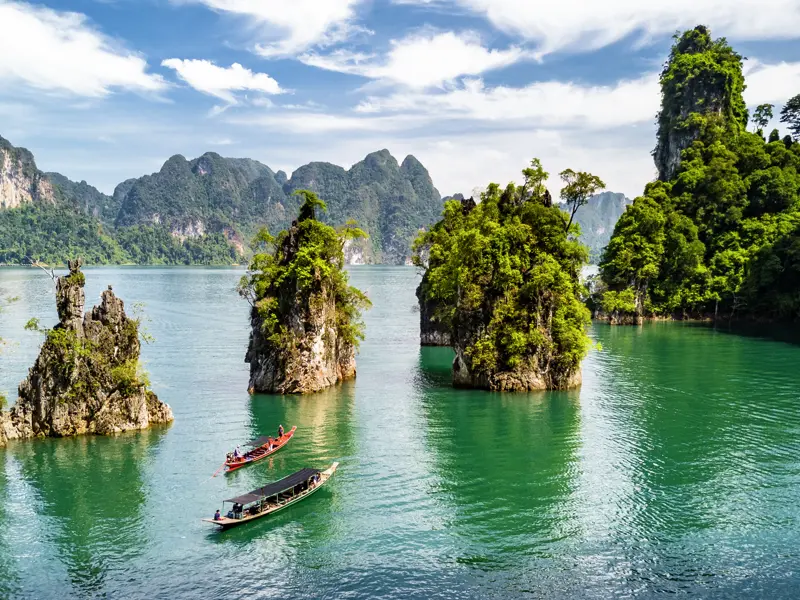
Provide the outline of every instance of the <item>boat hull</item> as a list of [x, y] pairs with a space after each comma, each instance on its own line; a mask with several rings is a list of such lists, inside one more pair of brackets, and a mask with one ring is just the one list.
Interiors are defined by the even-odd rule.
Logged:
[[280, 442], [274, 446], [272, 451], [266, 452], [241, 462], [230, 463], [226, 462], [224, 469], [224, 473], [230, 473], [239, 469], [257, 462], [274, 454], [286, 445], [291, 440], [297, 428], [295, 425], [289, 432], [285, 433]]

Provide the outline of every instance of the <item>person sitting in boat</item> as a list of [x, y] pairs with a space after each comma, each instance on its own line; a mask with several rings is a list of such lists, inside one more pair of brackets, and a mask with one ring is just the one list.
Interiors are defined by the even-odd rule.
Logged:
[[220, 519], [222, 518], [221, 516], [220, 509], [217, 509], [214, 515], [213, 519], [216, 521], [222, 520]]
[[278, 428], [278, 436], [279, 438], [283, 436], [284, 434], [284, 429], [281, 423]]

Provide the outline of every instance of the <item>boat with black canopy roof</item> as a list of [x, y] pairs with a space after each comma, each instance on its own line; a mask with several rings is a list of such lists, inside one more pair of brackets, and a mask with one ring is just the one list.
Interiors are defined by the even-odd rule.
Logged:
[[278, 481], [264, 486], [247, 493], [223, 501], [223, 507], [227, 504], [231, 505], [231, 509], [212, 518], [202, 519], [224, 529], [273, 514], [311, 495], [323, 486], [334, 474], [339, 464], [335, 461], [328, 469], [321, 471], [319, 469], [305, 468]]

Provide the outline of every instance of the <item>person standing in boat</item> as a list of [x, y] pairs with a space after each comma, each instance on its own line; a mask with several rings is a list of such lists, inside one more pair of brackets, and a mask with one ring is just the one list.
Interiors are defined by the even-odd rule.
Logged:
[[279, 438], [283, 437], [284, 433], [284, 429], [281, 423], [278, 428], [278, 436]]
[[238, 460], [241, 456], [240, 448], [241, 447], [237, 446], [234, 451], [233, 455], [235, 460]]

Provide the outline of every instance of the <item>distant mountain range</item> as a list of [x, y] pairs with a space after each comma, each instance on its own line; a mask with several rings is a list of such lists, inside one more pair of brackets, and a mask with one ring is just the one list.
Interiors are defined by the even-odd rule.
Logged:
[[618, 220], [632, 201], [623, 194], [611, 192], [606, 192], [590, 197], [588, 204], [578, 209], [575, 219], [581, 229], [581, 241], [588, 246], [590, 253], [590, 263], [598, 264], [603, 250], [610, 240], [615, 226]]
[[[425, 167], [411, 155], [400, 163], [386, 150], [374, 152], [348, 170], [330, 163], [314, 162], [298, 168], [290, 177], [253, 159], [224, 157], [210, 152], [190, 161], [179, 154], [168, 159], [159, 172], [120, 183], [110, 197], [83, 181], [77, 184], [60, 174], [39, 172], [32, 154], [0, 137], [0, 264], [23, 264], [36, 260], [61, 264], [74, 255], [82, 255], [88, 264], [232, 264], [244, 261], [249, 253], [249, 241], [262, 225], [274, 233], [288, 226], [300, 207], [294, 192], [299, 189], [312, 189], [327, 203], [328, 211], [321, 217], [335, 227], [353, 218], [370, 236], [369, 240], [347, 248], [347, 262], [403, 264], [410, 260], [411, 244], [420, 230], [439, 220], [444, 202]], [[580, 210], [577, 217], [594, 255], [606, 244], [627, 200], [619, 194], [601, 194]]]

